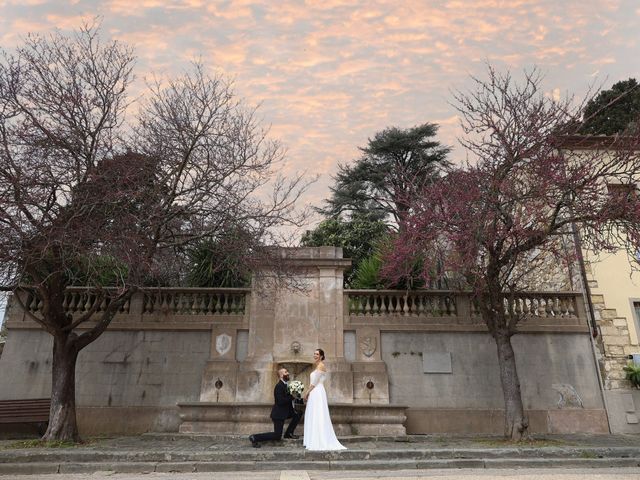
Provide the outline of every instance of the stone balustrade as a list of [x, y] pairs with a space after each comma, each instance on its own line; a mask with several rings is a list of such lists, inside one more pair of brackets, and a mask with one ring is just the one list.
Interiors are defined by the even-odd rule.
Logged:
[[[344, 301], [346, 325], [366, 322], [385, 323], [398, 326], [400, 321], [410, 324], [470, 325], [483, 324], [477, 302], [469, 292], [445, 290], [421, 290], [411, 291], [389, 290], [344, 290]], [[251, 288], [155, 288], [138, 290], [119, 310], [113, 320], [117, 323], [136, 321], [147, 322], [153, 319], [182, 324], [186, 327], [190, 323], [212, 323], [245, 319], [247, 315], [248, 300]], [[575, 292], [519, 292], [504, 297], [504, 306], [506, 314], [519, 316], [521, 324], [568, 325], [586, 325], [582, 295]], [[111, 300], [109, 295], [100, 295], [83, 287], [69, 287], [65, 295], [64, 308], [71, 316], [80, 315], [92, 309], [96, 300], [101, 302], [95, 310], [97, 314], [105, 310]], [[21, 295], [26, 308], [32, 313], [39, 313], [43, 303], [33, 291], [23, 291]], [[107, 293], [116, 293], [115, 289], [105, 289]]]
[[411, 291], [385, 290], [346, 290], [349, 315], [399, 315], [434, 316], [439, 317], [457, 315], [456, 293], [452, 291]]
[[[348, 314], [354, 316], [381, 316], [394, 315], [428, 317], [455, 317], [461, 315], [475, 317], [480, 315], [477, 301], [472, 297], [471, 293], [439, 290], [411, 291], [383, 290], [346, 290]], [[578, 302], [582, 302], [582, 295], [574, 292], [520, 292], [513, 295], [505, 296], [504, 302], [505, 314], [535, 317], [574, 318], [578, 317]]]
[[245, 315], [246, 296], [250, 289], [231, 289], [191, 288], [189, 289], [161, 289], [143, 292], [144, 296], [142, 308], [142, 314], [150, 314], [159, 312], [171, 314], [190, 315]]
[[[106, 295], [100, 296], [96, 293], [84, 287], [70, 287], [66, 289], [63, 305], [64, 311], [69, 314], [82, 314], [92, 309], [96, 301], [100, 301], [100, 305], [95, 310], [95, 312], [101, 312], [105, 311], [111, 301], [110, 293], [115, 295], [116, 291], [115, 289], [104, 288]], [[41, 311], [42, 305], [42, 299], [37, 295], [35, 291], [28, 291], [24, 293], [24, 304], [27, 310], [32, 313], [37, 313]], [[128, 314], [130, 311], [130, 301], [126, 301], [119, 309], [119, 313]]]
[[[484, 328], [477, 299], [469, 292], [441, 290], [407, 291], [385, 290], [345, 290], [345, 327], [353, 326], [376, 325], [383, 329], [391, 328], [446, 329], [457, 326], [458, 329], [483, 330]], [[504, 297], [504, 311], [510, 317], [517, 316], [520, 325], [526, 330], [548, 330], [557, 328], [580, 332], [587, 327], [587, 323], [582, 294], [574, 292], [518, 292]]]
[[[201, 329], [209, 325], [227, 322], [247, 324], [248, 300], [251, 290], [247, 288], [154, 288], [138, 290], [119, 308], [112, 321], [112, 328], [140, 329], [157, 328]], [[63, 305], [65, 312], [75, 317], [94, 310], [93, 320], [99, 318], [100, 313], [105, 311], [112, 299], [117, 294], [117, 290], [109, 288], [103, 289], [104, 296], [85, 287], [69, 287], [66, 291]], [[19, 294], [26, 309], [32, 314], [40, 314], [42, 309], [42, 301], [34, 290], [23, 290]], [[32, 328], [38, 326], [19, 308], [13, 308], [8, 318], [8, 325], [13, 327]], [[13, 304], [17, 307], [15, 300]]]

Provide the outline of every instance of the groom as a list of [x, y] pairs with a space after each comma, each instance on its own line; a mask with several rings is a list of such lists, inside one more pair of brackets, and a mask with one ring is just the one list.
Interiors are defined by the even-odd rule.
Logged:
[[275, 403], [271, 412], [271, 417], [274, 427], [274, 432], [263, 433], [251, 435], [249, 438], [254, 448], [260, 448], [260, 442], [271, 440], [281, 440], [285, 419], [292, 418], [284, 434], [284, 438], [297, 439], [299, 437], [293, 433], [302, 415], [293, 408], [294, 397], [289, 394], [287, 384], [289, 380], [289, 372], [285, 367], [278, 370], [279, 380], [274, 389], [274, 397]]

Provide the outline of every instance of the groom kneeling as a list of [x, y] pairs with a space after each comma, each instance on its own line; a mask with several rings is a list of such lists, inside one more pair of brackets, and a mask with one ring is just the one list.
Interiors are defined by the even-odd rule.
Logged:
[[279, 380], [274, 389], [274, 397], [275, 403], [271, 412], [271, 417], [274, 427], [274, 432], [255, 434], [249, 437], [253, 447], [260, 448], [260, 442], [271, 440], [281, 440], [285, 419], [292, 418], [284, 434], [284, 438], [296, 439], [299, 436], [292, 434], [301, 418], [302, 414], [296, 411], [293, 406], [294, 398], [288, 391], [287, 383], [289, 380], [289, 373], [285, 367], [278, 370]]

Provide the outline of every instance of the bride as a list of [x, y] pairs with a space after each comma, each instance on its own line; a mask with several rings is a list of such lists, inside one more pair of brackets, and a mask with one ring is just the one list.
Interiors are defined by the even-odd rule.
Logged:
[[304, 431], [303, 444], [307, 450], [339, 450], [346, 449], [337, 439], [330, 418], [326, 392], [323, 384], [327, 375], [325, 366], [323, 362], [325, 358], [323, 349], [317, 349], [314, 353], [314, 363], [316, 367], [310, 376], [310, 384], [309, 389], [305, 396], [306, 409], [304, 423]]

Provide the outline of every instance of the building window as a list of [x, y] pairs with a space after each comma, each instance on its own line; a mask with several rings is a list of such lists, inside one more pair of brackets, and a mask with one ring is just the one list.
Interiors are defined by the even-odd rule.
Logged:
[[629, 200], [638, 193], [637, 186], [635, 183], [611, 183], [607, 185], [608, 194], [614, 197], [621, 197], [625, 198]]
[[640, 340], [640, 301], [634, 301], [633, 303], [633, 307], [635, 319], [636, 327], [636, 333], [638, 337], [639, 342]]

